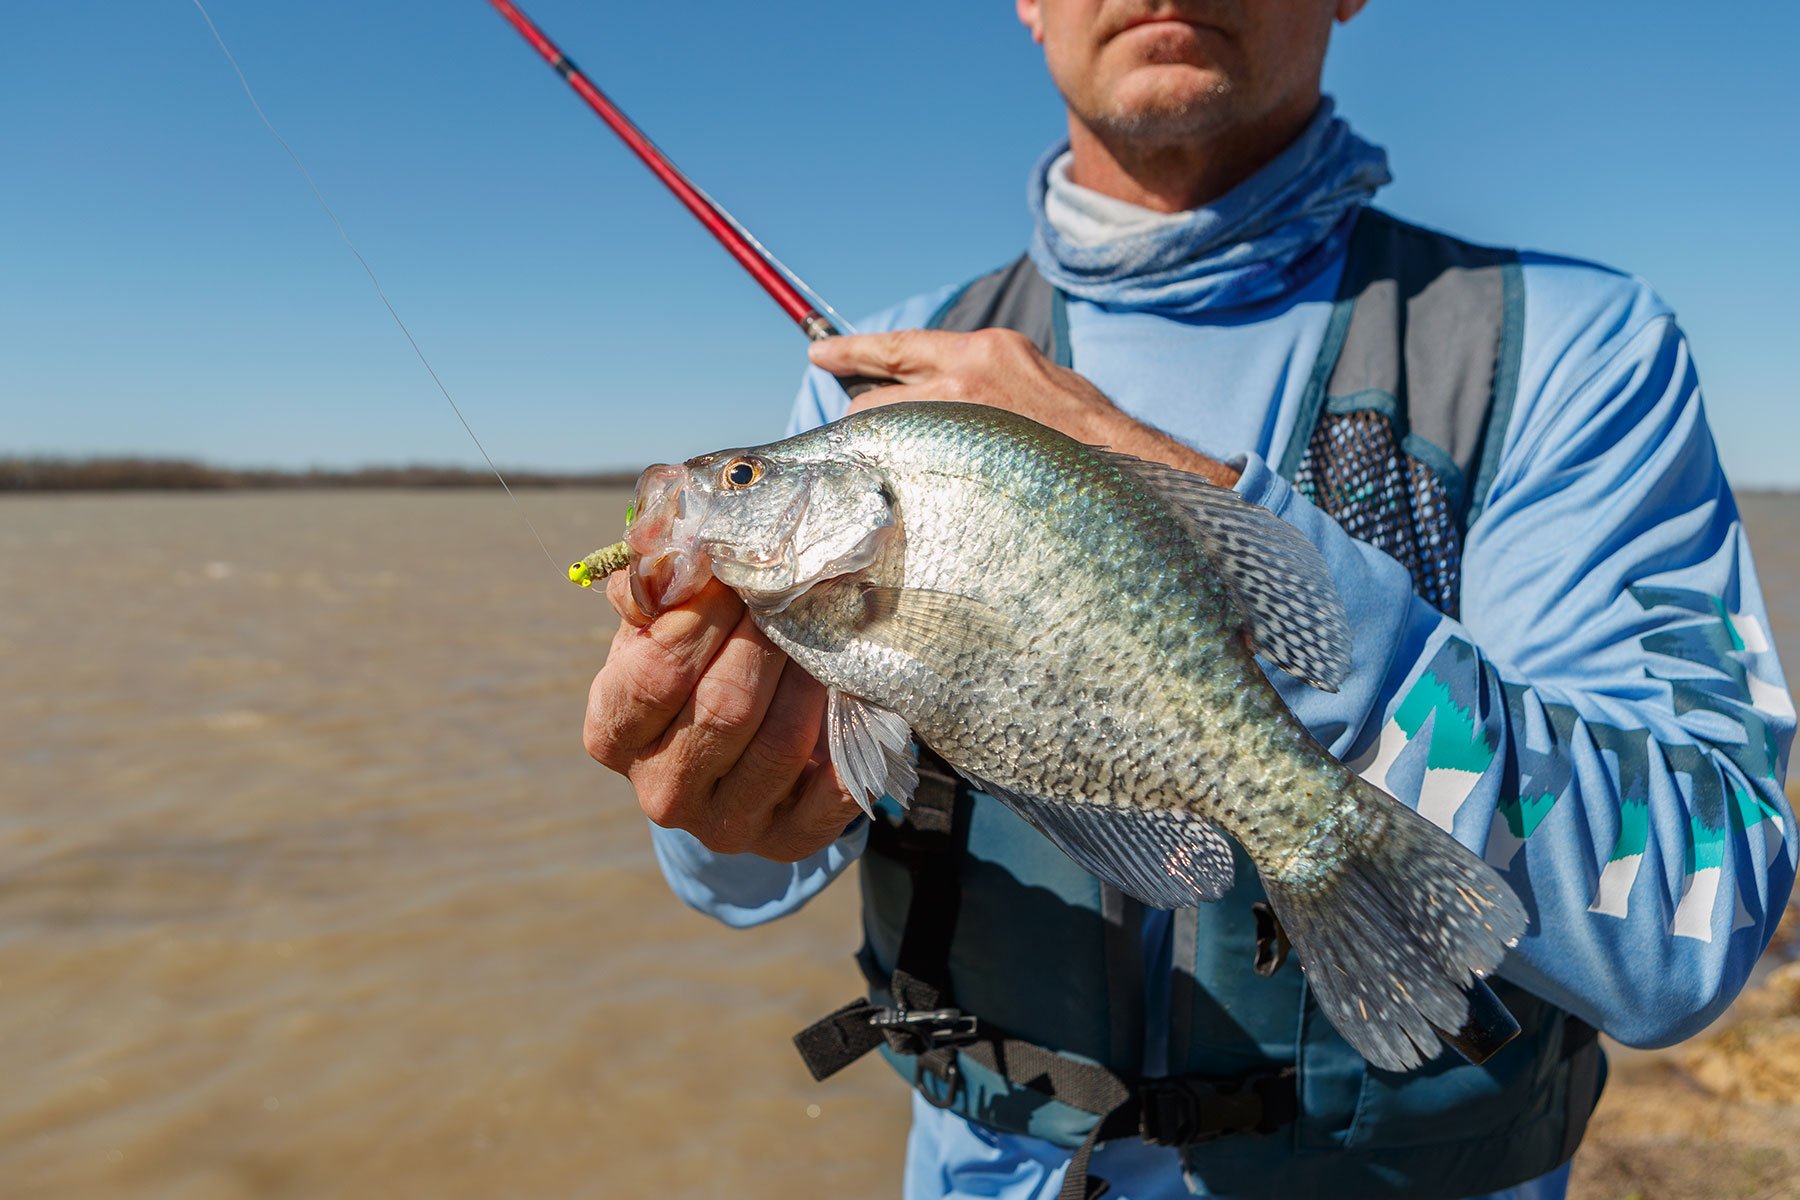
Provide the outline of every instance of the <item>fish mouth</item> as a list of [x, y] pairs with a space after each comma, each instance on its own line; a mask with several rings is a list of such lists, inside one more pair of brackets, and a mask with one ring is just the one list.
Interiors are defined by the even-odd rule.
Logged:
[[634, 515], [624, 535], [630, 554], [626, 570], [634, 602], [646, 615], [655, 616], [694, 597], [712, 576], [711, 558], [698, 542], [699, 526], [704, 516], [704, 504], [694, 498], [687, 485], [689, 473], [685, 465], [657, 464], [646, 469], [639, 478], [634, 497]]
[[810, 488], [797, 486], [781, 508], [766, 516], [739, 508], [733, 498], [719, 497], [708, 486], [711, 459], [698, 459], [683, 465], [658, 464], [645, 470], [637, 483], [632, 519], [624, 536], [630, 552], [626, 568], [633, 599], [643, 614], [654, 617], [696, 596], [715, 577], [760, 612], [780, 611], [814, 581], [798, 581], [796, 535], [809, 507]]

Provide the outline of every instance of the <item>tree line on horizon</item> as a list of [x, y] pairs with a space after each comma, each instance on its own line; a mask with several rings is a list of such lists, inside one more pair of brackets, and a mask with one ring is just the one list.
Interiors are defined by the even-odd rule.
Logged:
[[[494, 486], [495, 476], [487, 469], [424, 464], [381, 465], [352, 469], [227, 468], [195, 460], [128, 456], [77, 458], [46, 456], [0, 456], [0, 492], [269, 489], [350, 487], [453, 488]], [[518, 487], [632, 487], [638, 474], [625, 470], [578, 473], [521, 470], [505, 470], [506, 483]], [[1795, 494], [1799, 488], [1748, 486], [1735, 489], [1741, 494]]]
[[[410, 487], [441, 488], [494, 486], [495, 476], [485, 469], [418, 464], [339, 469], [226, 468], [194, 460], [132, 457], [59, 458], [53, 457], [0, 457], [0, 492], [155, 490], [202, 490], [343, 487]], [[521, 470], [504, 472], [507, 483], [516, 487], [629, 486], [635, 482], [635, 473], [625, 471], [570, 473]]]

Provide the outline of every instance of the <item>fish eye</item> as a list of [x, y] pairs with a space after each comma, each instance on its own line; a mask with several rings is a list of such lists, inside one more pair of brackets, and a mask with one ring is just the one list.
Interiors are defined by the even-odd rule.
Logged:
[[764, 470], [761, 463], [753, 459], [740, 457], [732, 460], [723, 468], [720, 478], [722, 486], [729, 490], [741, 490], [754, 484], [762, 477]]

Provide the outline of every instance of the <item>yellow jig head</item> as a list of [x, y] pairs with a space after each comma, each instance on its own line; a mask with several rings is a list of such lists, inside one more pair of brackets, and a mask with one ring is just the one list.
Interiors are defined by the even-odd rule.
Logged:
[[614, 571], [625, 567], [629, 560], [629, 549], [624, 541], [620, 541], [596, 551], [570, 566], [568, 572], [569, 581], [585, 588], [591, 587], [596, 580], [603, 579]]

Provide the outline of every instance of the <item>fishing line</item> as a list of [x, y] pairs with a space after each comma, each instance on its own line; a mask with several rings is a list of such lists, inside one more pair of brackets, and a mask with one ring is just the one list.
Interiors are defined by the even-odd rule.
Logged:
[[501, 486], [552, 566], [560, 571], [563, 567], [550, 551], [517, 496], [509, 486], [457, 403], [388, 297], [371, 265], [349, 237], [343, 225], [297, 153], [264, 112], [248, 80], [201, 0], [192, 0], [218, 46], [236, 75], [259, 120], [287, 154], [336, 230], [338, 236], [362, 267], [380, 300]]
[[683, 174], [684, 180], [750, 245], [771, 264], [792, 284], [811, 301], [818, 310], [832, 319], [839, 332], [851, 334], [858, 332], [854, 325], [845, 318], [774, 254], [747, 228], [705, 190]]

